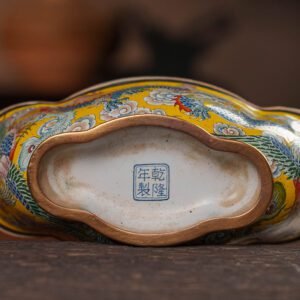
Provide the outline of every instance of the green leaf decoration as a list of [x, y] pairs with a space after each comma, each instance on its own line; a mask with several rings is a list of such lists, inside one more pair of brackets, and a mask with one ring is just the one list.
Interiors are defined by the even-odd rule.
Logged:
[[223, 138], [230, 139], [246, 143], [256, 148], [261, 151], [264, 155], [273, 161], [278, 164], [278, 168], [287, 176], [289, 180], [293, 179], [294, 180], [300, 177], [300, 163], [299, 158], [295, 156], [293, 152], [289, 146], [272, 136], [221, 136], [217, 136]]
[[20, 170], [13, 164], [11, 164], [11, 166], [7, 175], [6, 182], [7, 188], [11, 195], [11, 199], [13, 196], [20, 201], [24, 206], [27, 209], [33, 214], [48, 219], [50, 218], [50, 215], [39, 206], [37, 204], [32, 197], [32, 196], [27, 185], [27, 183], [22, 174]]
[[6, 184], [4, 184], [0, 190], [0, 199], [6, 203], [6, 204], [10, 206], [14, 206], [17, 200], [12, 194], [8, 188]]
[[14, 204], [18, 200], [23, 204], [26, 209], [30, 211], [33, 215], [39, 216], [47, 220], [51, 223], [61, 228], [57, 230], [63, 230], [83, 240], [90, 241], [96, 241], [102, 243], [110, 243], [111, 241], [85, 224], [78, 223], [65, 221], [55, 217], [48, 213], [44, 210], [36, 203], [31, 194], [27, 185], [27, 183], [23, 176], [21, 171], [12, 163], [6, 179], [6, 186], [1, 190], [0, 188], [0, 197], [9, 203]]
[[271, 203], [268, 208], [265, 215], [260, 219], [262, 220], [267, 220], [272, 219], [278, 215], [285, 207], [286, 193], [285, 189], [282, 183], [280, 182], [275, 182], [273, 186], [273, 192], [272, 199]]

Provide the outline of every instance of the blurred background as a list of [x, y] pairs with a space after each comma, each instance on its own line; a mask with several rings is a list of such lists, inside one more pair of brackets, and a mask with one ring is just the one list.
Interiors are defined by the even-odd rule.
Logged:
[[300, 1], [295, 0], [131, 0], [0, 0], [0, 108], [26, 100], [59, 100], [81, 89], [97, 83], [122, 77], [144, 75], [165, 75], [186, 77], [219, 85], [236, 93], [259, 105], [280, 105], [300, 107], [300, 85], [299, 81], [300, 59]]

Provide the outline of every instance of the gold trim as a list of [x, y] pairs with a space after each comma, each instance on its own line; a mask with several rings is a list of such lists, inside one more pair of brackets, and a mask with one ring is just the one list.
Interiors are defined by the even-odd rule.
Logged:
[[[182, 120], [171, 117], [150, 115], [138, 115], [118, 119], [99, 125], [93, 129], [82, 132], [64, 133], [50, 138], [45, 141], [37, 148], [33, 154], [29, 164], [28, 175], [29, 188], [34, 198], [40, 206], [50, 213], [58, 217], [65, 219], [80, 221], [89, 225], [101, 233], [111, 238], [128, 244], [154, 246], [161, 246], [177, 244], [192, 240], [210, 232], [238, 228], [248, 225], [258, 219], [266, 210], [271, 200], [273, 187], [272, 175], [268, 164], [264, 156], [252, 146], [236, 141], [222, 139], [211, 135], [199, 127]], [[59, 145], [75, 143], [87, 143], [104, 136], [110, 133], [126, 127], [134, 127], [137, 126], [158, 126], [173, 129], [184, 132], [196, 138], [201, 142], [212, 149], [222, 151], [237, 153], [245, 157], [253, 163], [257, 169], [260, 177], [262, 187], [257, 204], [247, 212], [241, 215], [234, 217], [217, 219], [201, 222], [196, 225], [184, 230], [176, 232], [157, 234], [147, 234], [133, 233], [116, 227], [105, 222], [90, 212], [74, 209], [65, 208], [54, 203], [46, 197], [40, 187], [38, 175], [39, 164], [44, 155], [51, 149]]]
[[219, 87], [215, 85], [200, 81], [178, 77], [162, 76], [141, 76], [139, 77], [132, 77], [114, 80], [95, 85], [77, 92], [71, 95], [63, 100], [62, 101], [70, 100], [71, 99], [96, 90], [116, 85], [123, 84], [138, 82], [143, 81], [172, 81], [182, 83], [186, 83], [195, 85], [206, 88], [209, 88], [219, 92], [224, 93], [243, 102], [248, 105], [262, 111], [278, 111], [291, 113], [295, 114], [300, 115], [300, 109], [282, 106], [274, 106], [264, 107], [254, 104], [250, 102], [244, 98], [224, 88]]
[[44, 104], [63, 103], [74, 98], [93, 91], [98, 89], [102, 89], [108, 87], [120, 84], [132, 83], [136, 82], [145, 81], [172, 81], [182, 83], [186, 83], [208, 88], [213, 89], [216, 91], [227, 94], [256, 109], [262, 111], [277, 111], [295, 114], [300, 116], [300, 109], [282, 106], [278, 106], [262, 107], [252, 103], [240, 96], [223, 88], [210, 84], [200, 81], [189, 79], [177, 77], [159, 76], [142, 76], [140, 77], [133, 77], [115, 80], [110, 81], [95, 85], [77, 92], [71, 95], [64, 99], [53, 102], [49, 101], [35, 101], [23, 102], [9, 106], [1, 110], [0, 111], [0, 116], [9, 112], [14, 109], [20, 108], [24, 106], [28, 106], [40, 104]]

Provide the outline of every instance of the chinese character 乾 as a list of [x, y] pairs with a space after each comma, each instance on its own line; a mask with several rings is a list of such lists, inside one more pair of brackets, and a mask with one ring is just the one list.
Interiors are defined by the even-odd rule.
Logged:
[[161, 181], [165, 180], [165, 174], [166, 170], [161, 168], [155, 168], [153, 169], [152, 170], [152, 179], [156, 181], [159, 180], [157, 181]]

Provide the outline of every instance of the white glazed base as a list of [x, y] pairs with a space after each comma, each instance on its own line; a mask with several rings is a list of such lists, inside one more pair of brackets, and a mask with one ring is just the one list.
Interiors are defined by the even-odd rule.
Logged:
[[41, 158], [38, 174], [40, 189], [50, 201], [61, 207], [87, 211], [95, 215], [110, 226], [134, 233], [150, 234], [176, 232], [186, 229], [208, 220], [239, 216], [246, 213], [258, 204], [261, 187], [260, 177], [256, 168], [249, 159], [239, 154], [212, 150], [197, 139], [183, 132], [172, 129], [154, 126], [140, 126], [125, 128], [112, 132], [93, 141], [85, 143], [62, 144], [51, 149]]

